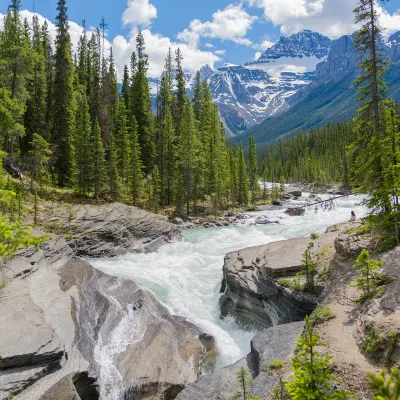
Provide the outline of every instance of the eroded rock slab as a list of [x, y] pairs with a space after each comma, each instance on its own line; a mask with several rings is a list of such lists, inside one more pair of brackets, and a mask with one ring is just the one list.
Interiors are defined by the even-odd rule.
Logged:
[[160, 246], [180, 237], [181, 231], [177, 226], [171, 223], [164, 217], [150, 213], [135, 207], [128, 206], [118, 203], [114, 203], [99, 206], [87, 205], [75, 207], [73, 211], [74, 216], [69, 223], [76, 238], [69, 242], [77, 257], [96, 258], [120, 255], [130, 252], [149, 252], [157, 250]]
[[252, 391], [254, 395], [264, 398], [269, 395], [277, 383], [277, 377], [272, 374], [268, 374], [268, 368], [270, 361], [278, 359], [288, 362], [288, 357], [292, 355], [296, 344], [296, 338], [300, 336], [304, 328], [304, 322], [297, 322], [273, 327], [265, 330], [254, 337], [251, 343], [251, 352], [244, 358], [233, 364], [206, 376], [201, 377], [194, 383], [186, 387], [176, 398], [178, 400], [231, 400], [239, 389], [236, 373], [244, 366], [253, 378]]
[[[230, 253], [226, 256], [223, 269], [224, 275], [222, 288], [221, 309], [223, 315], [232, 315], [245, 323], [254, 324], [274, 325], [296, 321], [303, 320], [306, 314], [312, 312], [318, 302], [316, 296], [310, 294], [295, 292], [278, 284], [277, 280], [282, 277], [295, 276], [302, 268], [302, 254], [310, 242], [311, 238], [300, 238], [276, 242], [261, 246], [253, 247]], [[312, 250], [315, 256], [324, 246], [332, 246], [340, 231], [334, 231], [325, 234], [313, 241], [313, 246]]]

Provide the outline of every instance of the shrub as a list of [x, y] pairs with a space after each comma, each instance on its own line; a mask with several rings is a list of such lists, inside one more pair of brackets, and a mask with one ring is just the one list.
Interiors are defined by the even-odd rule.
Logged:
[[275, 359], [270, 361], [268, 366], [269, 366], [270, 369], [275, 370], [281, 369], [283, 368], [285, 364], [283, 360]]
[[362, 345], [362, 349], [369, 355], [376, 358], [382, 338], [381, 337], [376, 330], [372, 322], [371, 324], [366, 325], [364, 329], [364, 339]]
[[259, 397], [254, 397], [252, 393], [251, 394], [251, 389], [250, 387], [253, 381], [253, 380], [248, 378], [248, 372], [243, 366], [240, 371], [236, 373], [238, 382], [241, 390], [237, 391], [237, 392], [233, 398], [235, 400], [260, 400]]
[[321, 400], [336, 399], [334, 400], [348, 399], [348, 393], [341, 390], [335, 390], [334, 387], [338, 379], [331, 374], [331, 368], [330, 363], [332, 356], [328, 354], [322, 355], [318, 352], [318, 348], [326, 345], [320, 341], [319, 335], [315, 334], [311, 321], [306, 316], [306, 329], [299, 339], [295, 351], [295, 356], [291, 358], [292, 374], [292, 379], [286, 385], [289, 394], [293, 399], [302, 400], [316, 399]]
[[312, 240], [315, 240], [319, 238], [319, 235], [316, 233], [311, 233], [311, 236], [310, 236]]
[[361, 253], [356, 260], [356, 264], [352, 266], [361, 274], [359, 278], [356, 279], [356, 283], [350, 286], [352, 286], [362, 290], [362, 295], [357, 299], [355, 301], [362, 304], [368, 299], [375, 297], [377, 288], [381, 283], [383, 277], [376, 272], [382, 267], [382, 261], [376, 260], [371, 258], [367, 249], [363, 249]]
[[379, 375], [369, 374], [370, 381], [371, 387], [374, 393], [374, 400], [398, 400], [400, 397], [400, 370], [396, 368], [392, 368], [389, 374], [382, 370]]
[[316, 309], [314, 311], [310, 316], [310, 321], [315, 325], [329, 320], [335, 318], [335, 314], [333, 312], [329, 307], [325, 307], [321, 305], [318, 305]]

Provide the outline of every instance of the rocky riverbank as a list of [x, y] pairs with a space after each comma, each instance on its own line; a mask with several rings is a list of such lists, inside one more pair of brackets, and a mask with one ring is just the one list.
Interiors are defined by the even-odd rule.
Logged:
[[[212, 369], [216, 354], [213, 338], [183, 318], [172, 316], [166, 308], [159, 303], [151, 293], [137, 286], [134, 282], [111, 277], [97, 270], [78, 258], [82, 256], [111, 256], [129, 251], [151, 251], [180, 235], [179, 229], [162, 218], [131, 207], [115, 204], [104, 206], [78, 206], [68, 228], [74, 233], [67, 240], [56, 235], [38, 251], [21, 252], [2, 272], [2, 278], [6, 283], [0, 292], [0, 398], [64, 400], [71, 399], [114, 399], [121, 395], [126, 399], [157, 399], [161, 397], [172, 398], [188, 383], [195, 381], [204, 371]], [[62, 222], [63, 215], [56, 220]]]

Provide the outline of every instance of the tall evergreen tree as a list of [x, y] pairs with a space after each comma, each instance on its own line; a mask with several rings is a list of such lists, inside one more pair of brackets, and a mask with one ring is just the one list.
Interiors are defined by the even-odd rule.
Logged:
[[28, 87], [29, 97], [27, 103], [27, 109], [25, 115], [25, 124], [24, 151], [26, 151], [32, 139], [34, 132], [45, 138], [49, 138], [46, 122], [46, 118], [47, 106], [46, 108], [47, 92], [46, 59], [45, 50], [42, 44], [41, 37], [41, 31], [38, 16], [35, 14], [32, 20], [33, 25], [32, 32], [32, 50], [31, 52], [32, 72]]
[[93, 168], [91, 156], [91, 136], [92, 126], [90, 118], [89, 107], [87, 102], [86, 93], [84, 93], [78, 97], [77, 105], [76, 122], [75, 150], [75, 164], [77, 167], [77, 181], [76, 181], [79, 194], [83, 196], [88, 196], [91, 188], [90, 181], [90, 176], [91, 178]]
[[148, 57], [145, 51], [145, 45], [143, 36], [141, 32], [139, 32], [136, 38], [137, 51], [137, 71], [134, 80], [132, 103], [132, 110], [136, 120], [140, 147], [141, 149], [141, 157], [145, 174], [146, 173], [151, 173], [153, 167], [155, 152], [154, 143], [153, 120], [153, 116], [151, 110], [151, 102], [149, 84], [147, 77], [148, 61]]
[[247, 206], [249, 201], [249, 181], [247, 172], [247, 168], [242, 145], [240, 145], [239, 149], [237, 165], [238, 170], [237, 174], [238, 178], [238, 201], [239, 205]]
[[18, 123], [15, 130], [11, 126], [6, 134], [6, 138], [4, 142], [4, 149], [8, 152], [13, 153], [18, 139], [22, 136], [23, 130], [19, 129], [23, 122], [23, 116], [25, 105], [28, 95], [26, 88], [27, 81], [30, 75], [30, 43], [29, 38], [25, 35], [24, 28], [19, 16], [20, 1], [12, 0], [8, 11], [4, 20], [4, 27], [1, 33], [0, 40], [0, 87], [9, 91], [11, 101], [19, 104], [14, 108], [19, 111], [14, 117]]
[[[199, 142], [197, 136], [196, 123], [195, 123], [193, 107], [189, 99], [187, 98], [181, 123], [180, 130], [178, 157], [180, 169], [180, 175], [182, 179], [178, 181], [178, 185], [183, 185], [187, 215], [190, 215], [190, 203], [192, 199], [195, 181], [196, 171], [198, 167], [199, 149]], [[178, 188], [178, 191], [182, 192], [182, 188]]]
[[143, 193], [143, 182], [144, 176], [142, 163], [140, 154], [141, 152], [136, 121], [134, 117], [133, 122], [132, 130], [131, 155], [131, 168], [130, 185], [132, 201], [133, 205], [137, 205], [140, 198]]
[[101, 133], [100, 126], [97, 120], [95, 120], [92, 136], [91, 147], [91, 156], [92, 170], [91, 181], [93, 188], [95, 198], [98, 198], [104, 187], [107, 181], [107, 171], [105, 157], [105, 153], [101, 137]]
[[251, 192], [251, 200], [253, 205], [255, 204], [256, 198], [259, 190], [258, 173], [257, 155], [256, 148], [254, 137], [250, 137], [249, 142], [249, 181]]
[[55, 66], [52, 108], [52, 135], [53, 141], [56, 146], [56, 170], [58, 177], [58, 182], [61, 187], [66, 186], [72, 182], [74, 173], [74, 166], [73, 162], [74, 156], [73, 139], [75, 123], [74, 95], [73, 80], [73, 67], [71, 53], [71, 45], [70, 36], [68, 32], [68, 21], [66, 0], [59, 0], [57, 8], [58, 14], [56, 18], [57, 33], [56, 40]]

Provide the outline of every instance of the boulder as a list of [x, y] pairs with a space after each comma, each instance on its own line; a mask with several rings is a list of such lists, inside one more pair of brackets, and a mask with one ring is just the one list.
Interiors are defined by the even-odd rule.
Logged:
[[251, 351], [247, 356], [235, 363], [210, 374], [202, 377], [193, 383], [185, 387], [177, 396], [175, 400], [232, 400], [239, 389], [236, 373], [243, 367], [247, 369], [254, 381], [251, 388], [254, 395], [263, 398], [267, 398], [271, 393], [273, 389], [278, 382], [278, 378], [272, 374], [268, 374], [268, 368], [270, 361], [277, 359], [282, 360], [287, 362], [289, 357], [293, 354], [296, 343], [296, 338], [301, 335], [304, 328], [304, 321], [269, 328], [256, 335], [251, 342]]
[[295, 190], [288, 192], [288, 194], [294, 197], [299, 198], [302, 196], [302, 191], [300, 190]]
[[180, 218], [176, 217], [172, 220], [172, 224], [173, 223], [176, 225], [181, 225], [185, 222]]
[[[69, 243], [76, 256], [88, 258], [110, 257], [124, 254], [128, 252], [149, 252], [157, 250], [162, 245], [180, 237], [182, 231], [177, 226], [169, 222], [165, 217], [156, 215], [137, 208], [117, 203], [113, 203], [99, 206], [89, 205], [75, 206], [73, 210], [73, 217], [69, 223], [74, 237]], [[65, 221], [60, 222], [65, 225]]]
[[304, 208], [296, 207], [294, 208], [288, 208], [285, 212], [285, 214], [287, 214], [291, 216], [300, 216], [304, 215], [305, 211]]
[[276, 200], [272, 200], [272, 205], [277, 206], [282, 206], [282, 202], [280, 200], [274, 199]]
[[[246, 248], [226, 255], [223, 268], [223, 280], [221, 290], [223, 294], [220, 300], [221, 312], [223, 316], [231, 315], [241, 323], [263, 327], [296, 321], [303, 320], [306, 315], [313, 311], [317, 303], [317, 297], [311, 294], [295, 292], [278, 284], [278, 279], [284, 277], [292, 277], [302, 270], [303, 253], [311, 239], [307, 237], [274, 242], [260, 246]], [[317, 239], [313, 240], [314, 246], [312, 250], [315, 256], [325, 245], [332, 245], [341, 231], [335, 231], [321, 236]]]
[[275, 224], [279, 224], [279, 222], [277, 221], [270, 220], [268, 217], [264, 216], [259, 216], [255, 221], [256, 224], [259, 225]]
[[[188, 383], [195, 381], [204, 372], [212, 370], [216, 359], [216, 351], [213, 338], [182, 317], [173, 316], [150, 292], [129, 281], [106, 275], [82, 260], [76, 259], [77, 255], [114, 255], [124, 251], [148, 251], [179, 235], [179, 229], [154, 215], [121, 204], [102, 207], [83, 206], [78, 208], [72, 228], [78, 236], [70, 241], [55, 236], [37, 251], [33, 248], [19, 253], [2, 271], [6, 284], [0, 291], [0, 400], [8, 399], [16, 395], [19, 400], [33, 400], [112, 399], [121, 397], [125, 399], [156, 399], [174, 396]], [[139, 217], [131, 220], [129, 215]]]

